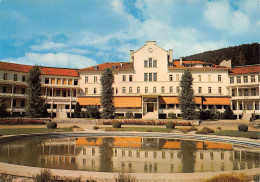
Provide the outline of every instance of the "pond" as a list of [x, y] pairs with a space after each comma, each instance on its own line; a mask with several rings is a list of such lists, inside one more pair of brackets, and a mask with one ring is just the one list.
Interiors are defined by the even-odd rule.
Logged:
[[185, 140], [173, 138], [133, 136], [131, 137], [107, 137], [103, 136], [89, 137], [79, 137], [33, 137], [20, 140], [4, 142], [0, 144], [0, 162], [29, 166], [58, 169], [103, 172], [119, 172], [142, 173], [183, 173], [208, 172], [238, 170], [256, 168], [260, 167], [260, 157], [259, 148], [249, 147], [227, 143], [222, 143], [211, 141], [207, 141]]

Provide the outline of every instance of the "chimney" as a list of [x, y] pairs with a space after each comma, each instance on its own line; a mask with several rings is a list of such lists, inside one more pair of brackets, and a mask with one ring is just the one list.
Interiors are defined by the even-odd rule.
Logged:
[[134, 62], [134, 50], [130, 50], [130, 61], [131, 63]]
[[173, 61], [173, 50], [171, 49], [169, 49], [168, 54], [168, 62], [172, 63]]
[[123, 62], [121, 60], [120, 64], [121, 68], [123, 66]]
[[182, 61], [183, 57], [180, 57], [180, 64], [182, 67]]

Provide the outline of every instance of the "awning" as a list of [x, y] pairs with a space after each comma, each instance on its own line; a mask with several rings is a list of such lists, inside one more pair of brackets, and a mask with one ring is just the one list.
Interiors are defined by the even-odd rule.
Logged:
[[224, 97], [203, 97], [203, 105], [230, 105], [230, 98]]
[[[180, 103], [178, 99], [178, 97], [164, 96], [162, 97], [160, 97], [159, 100], [160, 104], [178, 104]], [[201, 97], [195, 97], [194, 99], [196, 104], [201, 104], [202, 100]]]
[[126, 96], [122, 97], [114, 97], [114, 105], [116, 108], [125, 107], [137, 107], [141, 108], [142, 106], [142, 97], [137, 97]]
[[77, 102], [81, 105], [100, 105], [100, 97], [86, 97], [82, 98], [77, 98]]

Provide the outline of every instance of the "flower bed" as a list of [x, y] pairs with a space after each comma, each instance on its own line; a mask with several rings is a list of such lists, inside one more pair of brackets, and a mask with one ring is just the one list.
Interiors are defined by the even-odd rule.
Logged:
[[[113, 125], [111, 124], [115, 121], [119, 121], [122, 125], [164, 125], [169, 121], [166, 121], [162, 120], [164, 121], [158, 120], [159, 121], [151, 120], [105, 120], [107, 121], [102, 121], [102, 124], [105, 125]], [[191, 126], [191, 122], [187, 121], [174, 121], [175, 126]]]
[[47, 120], [45, 119], [26, 119], [22, 118], [24, 119], [18, 118], [20, 119], [14, 118], [7, 118], [9, 119], [5, 118], [7, 119], [0, 119], [0, 125], [24, 125], [28, 124], [37, 125], [43, 125], [47, 123]]

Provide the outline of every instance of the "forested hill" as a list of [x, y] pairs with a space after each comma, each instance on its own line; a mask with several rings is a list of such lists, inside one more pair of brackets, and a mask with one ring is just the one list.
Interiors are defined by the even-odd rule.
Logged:
[[260, 59], [259, 54], [260, 50], [259, 43], [254, 43], [250, 44], [245, 44], [237, 46], [225, 48], [220, 49], [212, 51], [208, 51], [201, 53], [189, 56], [183, 57], [185, 61], [186, 60], [198, 60], [207, 62], [215, 64], [219, 64], [223, 59], [231, 59], [232, 61], [232, 67], [236, 66], [249, 65], [256, 64], [260, 64]]

